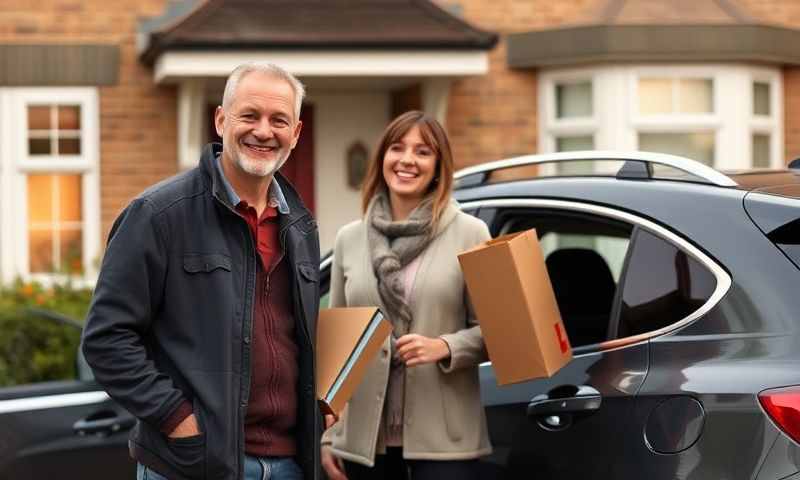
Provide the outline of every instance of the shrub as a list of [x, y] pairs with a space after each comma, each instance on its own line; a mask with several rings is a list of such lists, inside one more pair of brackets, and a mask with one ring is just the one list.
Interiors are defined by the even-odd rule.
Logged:
[[[69, 285], [57, 285], [47, 289], [37, 284], [16, 282], [12, 286], [0, 289], [0, 386], [22, 385], [41, 382], [76, 378], [76, 357], [80, 339], [80, 326], [87, 311], [91, 296], [91, 290], [73, 288]], [[56, 319], [60, 316], [70, 318], [73, 322], [62, 322]]]

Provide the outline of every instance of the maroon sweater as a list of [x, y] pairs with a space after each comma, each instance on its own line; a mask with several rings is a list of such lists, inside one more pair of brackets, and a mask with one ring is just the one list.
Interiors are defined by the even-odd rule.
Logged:
[[297, 362], [298, 350], [295, 340], [295, 324], [292, 308], [292, 294], [289, 271], [278, 238], [279, 228], [276, 208], [268, 206], [257, 220], [255, 209], [242, 202], [235, 208], [247, 221], [255, 240], [260, 261], [258, 265], [252, 322], [251, 363], [251, 388], [245, 423], [245, 452], [255, 456], [290, 456], [296, 453], [294, 430], [297, 413], [297, 395], [296, 388], [298, 376]]
[[[254, 239], [259, 259], [253, 308], [251, 354], [251, 380], [249, 401], [245, 421], [245, 453], [255, 456], [292, 456], [297, 452], [294, 431], [297, 413], [297, 395], [296, 388], [298, 376], [297, 356], [298, 352], [294, 334], [295, 322], [292, 310], [292, 294], [289, 271], [278, 238], [279, 228], [276, 208], [269, 205], [258, 219], [256, 210], [243, 201], [236, 206], [237, 212], [247, 221]], [[185, 400], [161, 426], [161, 431], [167, 435], [192, 412], [192, 404]]]

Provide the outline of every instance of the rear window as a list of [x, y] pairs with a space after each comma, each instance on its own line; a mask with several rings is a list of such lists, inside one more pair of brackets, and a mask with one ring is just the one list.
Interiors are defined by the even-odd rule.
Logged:
[[770, 240], [776, 245], [800, 268], [800, 219], [797, 219], [774, 230], [767, 235]]
[[711, 296], [716, 286], [716, 279], [712, 273], [692, 257], [670, 243], [644, 230], [639, 229], [633, 244], [624, 282], [620, 309], [619, 338], [657, 330], [670, 325], [686, 317], [701, 307]]

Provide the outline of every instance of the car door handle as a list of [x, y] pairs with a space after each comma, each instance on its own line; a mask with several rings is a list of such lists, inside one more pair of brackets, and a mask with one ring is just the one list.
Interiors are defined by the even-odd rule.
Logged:
[[598, 391], [592, 387], [588, 386], [582, 386], [578, 387], [570, 386], [566, 386], [557, 388], [545, 394], [538, 395], [531, 400], [527, 408], [527, 415], [530, 417], [540, 417], [573, 413], [586, 413], [593, 412], [599, 409], [602, 401], [602, 397]]
[[74, 432], [79, 435], [95, 435], [106, 436], [119, 431], [130, 429], [136, 423], [136, 418], [126, 413], [120, 414], [110, 411], [103, 411], [92, 415], [84, 419], [78, 420], [73, 426]]

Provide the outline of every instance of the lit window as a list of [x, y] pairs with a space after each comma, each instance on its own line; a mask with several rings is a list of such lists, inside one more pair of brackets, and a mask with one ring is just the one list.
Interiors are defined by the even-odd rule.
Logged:
[[80, 273], [82, 269], [83, 250], [82, 241], [81, 175], [28, 175], [29, 259], [31, 273], [61, 272], [66, 273]]

